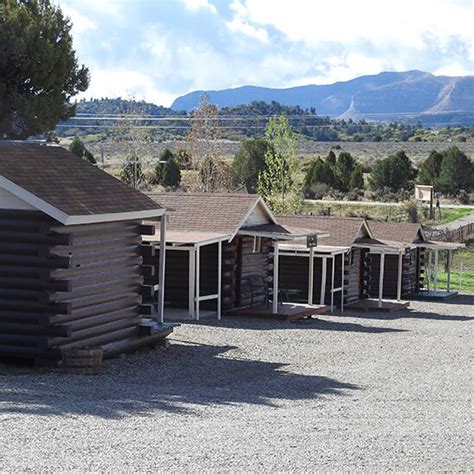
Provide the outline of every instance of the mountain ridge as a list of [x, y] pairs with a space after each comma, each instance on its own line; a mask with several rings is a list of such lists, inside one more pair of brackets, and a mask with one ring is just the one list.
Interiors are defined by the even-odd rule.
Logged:
[[469, 124], [474, 123], [474, 76], [437, 76], [431, 73], [415, 70], [402, 72], [384, 72], [374, 75], [361, 76], [350, 80], [321, 85], [306, 85], [287, 88], [271, 88], [247, 85], [229, 89], [190, 92], [175, 99], [171, 108], [190, 112], [198, 106], [200, 97], [207, 92], [211, 101], [221, 108], [249, 104], [254, 101], [276, 102], [289, 106], [299, 106], [305, 109], [314, 108], [319, 115], [359, 119], [390, 120], [399, 120], [404, 116], [414, 119], [428, 119], [432, 115], [458, 115], [461, 122], [466, 119]]

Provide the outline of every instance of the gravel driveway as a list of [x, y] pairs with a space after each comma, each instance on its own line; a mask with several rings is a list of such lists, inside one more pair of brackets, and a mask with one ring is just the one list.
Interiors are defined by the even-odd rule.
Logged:
[[342, 315], [325, 315], [306, 322], [288, 323], [227, 318], [221, 323], [183, 325], [175, 331], [170, 348], [138, 353], [105, 363], [101, 376], [66, 376], [58, 372], [0, 376], [0, 471], [194, 471], [385, 470], [466, 470], [474, 468], [471, 452], [472, 404], [472, 333], [474, 314], [474, 296], [460, 296], [449, 303], [412, 303], [412, 311], [383, 314], [346, 312]]

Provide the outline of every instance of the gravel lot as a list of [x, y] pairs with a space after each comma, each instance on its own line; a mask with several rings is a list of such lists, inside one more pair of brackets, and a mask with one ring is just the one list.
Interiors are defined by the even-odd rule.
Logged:
[[474, 468], [471, 452], [472, 402], [472, 333], [474, 314], [474, 296], [461, 296], [450, 303], [412, 303], [412, 311], [391, 314], [359, 313], [320, 317], [306, 322], [289, 323], [226, 318], [222, 324], [183, 325], [174, 332], [171, 347], [133, 354], [104, 364], [104, 373], [99, 376], [68, 376], [55, 372], [0, 376], [0, 471], [183, 471], [211, 471], [396, 470], [468, 470]]

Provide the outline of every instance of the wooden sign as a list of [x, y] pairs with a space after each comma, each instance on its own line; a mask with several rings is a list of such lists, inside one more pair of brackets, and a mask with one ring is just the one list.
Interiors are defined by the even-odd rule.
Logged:
[[311, 235], [307, 236], [307, 248], [317, 247], [318, 239], [317, 235]]

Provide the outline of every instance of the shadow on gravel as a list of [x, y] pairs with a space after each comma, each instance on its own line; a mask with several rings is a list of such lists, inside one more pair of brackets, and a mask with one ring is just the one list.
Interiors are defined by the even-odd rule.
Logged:
[[434, 300], [428, 302], [430, 303], [438, 304], [461, 305], [466, 305], [474, 307], [474, 295], [468, 294], [459, 294], [457, 295], [449, 298], [443, 301], [444, 300]]
[[192, 344], [183, 341], [175, 340], [167, 351], [155, 350], [133, 354], [124, 359], [106, 362], [103, 374], [96, 376], [75, 376], [54, 372], [43, 375], [0, 377], [0, 415], [13, 414], [30, 414], [42, 416], [69, 416], [73, 418], [84, 415], [115, 419], [131, 415], [140, 416], [155, 415], [161, 411], [175, 413], [191, 413], [201, 406], [237, 405], [248, 404], [278, 407], [282, 400], [294, 401], [317, 398], [328, 395], [344, 395], [351, 390], [360, 390], [358, 386], [326, 377], [293, 373], [285, 370], [286, 364], [268, 362], [239, 358], [239, 349], [232, 346], [216, 346]]
[[449, 321], [467, 321], [474, 320], [474, 317], [467, 316], [463, 315], [445, 315], [432, 312], [422, 312], [412, 311], [414, 312], [400, 314], [392, 313], [381, 313], [377, 314], [365, 313], [359, 313], [339, 315], [337, 316], [348, 316], [352, 318], [368, 319], [379, 320], [387, 320], [410, 319], [417, 319]]
[[[320, 319], [320, 317], [314, 317], [310, 319], [305, 319], [290, 321], [282, 321], [260, 318], [229, 317], [226, 317], [220, 322], [212, 320], [197, 323], [193, 322], [189, 324], [197, 324], [209, 326], [223, 326], [233, 328], [263, 331], [301, 329], [309, 329], [329, 331], [343, 331], [350, 332], [373, 333], [407, 332], [403, 329], [368, 326], [360, 325], [362, 324], [335, 321], [331, 321], [327, 319]], [[331, 318], [331, 314], [324, 314], [324, 318]], [[351, 317], [357, 317], [352, 314]]]

